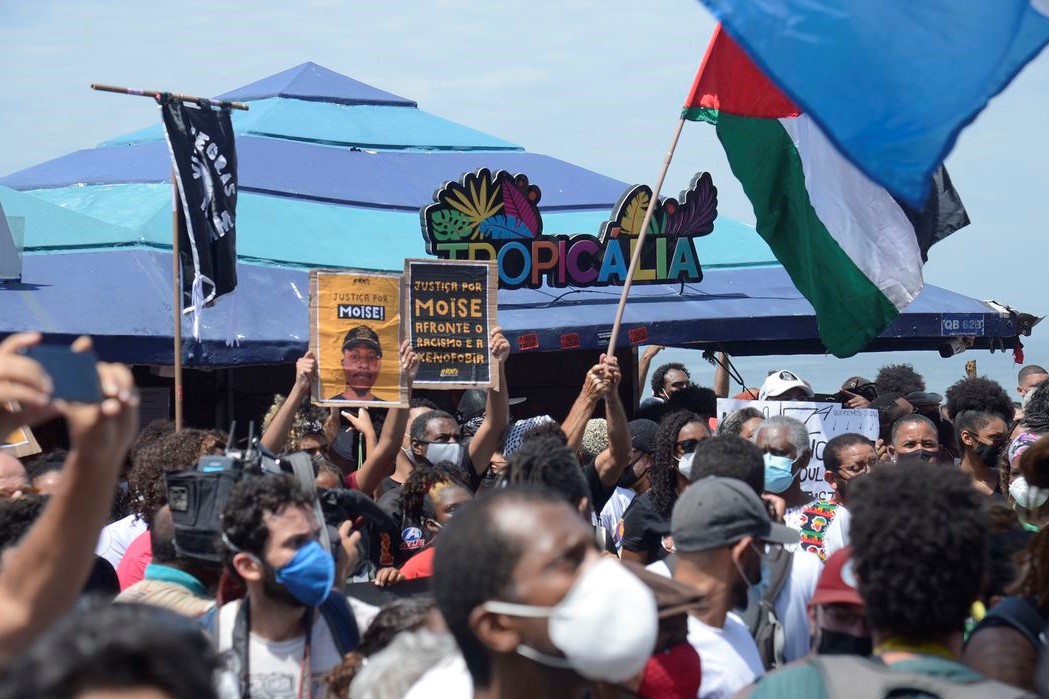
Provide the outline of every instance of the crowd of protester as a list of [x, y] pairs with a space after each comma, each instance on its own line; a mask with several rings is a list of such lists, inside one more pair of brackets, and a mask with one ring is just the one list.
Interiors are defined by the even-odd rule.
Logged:
[[[34, 333], [12, 335], [0, 344], [0, 435], [61, 419], [69, 442], [24, 461], [0, 450], [0, 696], [69, 698], [486, 697], [994, 697], [1049, 696], [1049, 439], [1049, 371], [1033, 365], [1020, 369], [1015, 396], [985, 377], [964, 378], [937, 395], [909, 365], [885, 365], [874, 378], [848, 377], [833, 396], [819, 396], [805, 379], [784, 368], [732, 398], [768, 401], [822, 401], [876, 412], [878, 435], [845, 433], [816, 444], [806, 423], [751, 406], [719, 416], [716, 399], [729, 397], [727, 358], [721, 354], [713, 388], [695, 386], [686, 366], [666, 363], [653, 369], [648, 399], [624, 405], [623, 372], [614, 357], [603, 356], [579, 378], [579, 394], [561, 415], [510, 416], [507, 340], [494, 328], [489, 345], [501, 388], [464, 391], [455, 405], [415, 395], [406, 409], [331, 410], [310, 404], [318, 364], [309, 352], [297, 362], [295, 382], [265, 416], [258, 444], [239, 444], [220, 430], [138, 424], [138, 395], [127, 367], [98, 363], [102, 402], [86, 405], [54, 399], [51, 377], [23, 351], [43, 339]], [[215, 492], [215, 532], [186, 518], [205, 505], [178, 483], [211, 458], [248, 452], [275, 455], [276, 470], [246, 471]], [[405, 342], [397, 359], [411, 387], [419, 358]], [[660, 348], [649, 347], [638, 365], [642, 386]]]

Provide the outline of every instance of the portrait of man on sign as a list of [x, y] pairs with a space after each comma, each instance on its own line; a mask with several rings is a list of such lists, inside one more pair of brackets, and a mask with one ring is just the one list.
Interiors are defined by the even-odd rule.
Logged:
[[378, 400], [372, 391], [380, 372], [383, 354], [377, 333], [367, 326], [361, 325], [350, 329], [345, 336], [342, 347], [342, 368], [345, 374], [346, 387], [343, 393], [333, 396], [328, 400], [344, 400], [363, 401]]

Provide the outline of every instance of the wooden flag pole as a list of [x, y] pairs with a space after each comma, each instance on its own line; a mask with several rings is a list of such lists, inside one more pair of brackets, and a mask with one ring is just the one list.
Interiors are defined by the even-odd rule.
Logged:
[[[180, 216], [178, 184], [176, 173], [173, 167], [172, 172], [172, 219], [173, 223], [172, 242], [172, 280], [173, 318], [174, 322], [173, 337], [174, 409], [174, 423], [176, 431], [181, 431], [183, 424], [182, 341], [182, 289], [180, 273], [180, 253], [179, 238]], [[203, 102], [215, 107], [248, 111], [249, 106], [245, 103], [205, 98], [177, 93], [168, 93], [172, 99], [188, 102]], [[94, 83], [89, 86], [94, 90], [136, 96], [149, 97], [159, 101], [163, 93], [155, 90], [143, 90]]]
[[637, 269], [649, 225], [659, 196], [675, 150], [686, 119], [682, 117], [679, 121], [674, 133], [668, 150], [665, 157], [663, 167], [657, 179], [650, 202], [645, 215], [631, 259], [630, 265], [618, 305], [606, 354], [610, 357], [614, 355], [615, 350], [622, 319], [636, 269]]

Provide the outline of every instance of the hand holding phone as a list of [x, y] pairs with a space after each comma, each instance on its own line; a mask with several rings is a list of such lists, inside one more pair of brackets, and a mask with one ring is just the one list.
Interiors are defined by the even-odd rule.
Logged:
[[92, 350], [74, 352], [71, 347], [62, 345], [36, 345], [23, 349], [25, 356], [36, 361], [51, 378], [53, 385], [52, 398], [81, 403], [100, 403], [103, 397], [97, 369], [97, 357]]

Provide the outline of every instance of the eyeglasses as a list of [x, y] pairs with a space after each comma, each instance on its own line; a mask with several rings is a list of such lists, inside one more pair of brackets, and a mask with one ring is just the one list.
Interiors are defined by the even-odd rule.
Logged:
[[685, 440], [675, 442], [675, 447], [681, 449], [685, 453], [689, 453], [694, 452], [702, 440], [696, 439], [687, 439]]
[[366, 364], [371, 366], [378, 365], [381, 358], [377, 355], [364, 355], [356, 353], [351, 353], [346, 355], [345, 356], [345, 362], [352, 364]]

